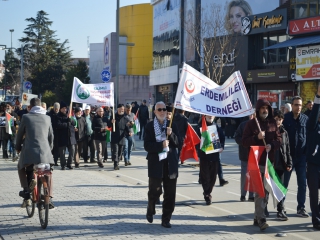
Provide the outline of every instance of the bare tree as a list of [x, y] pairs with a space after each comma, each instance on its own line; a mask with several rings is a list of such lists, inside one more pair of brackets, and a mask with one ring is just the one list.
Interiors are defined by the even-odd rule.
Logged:
[[190, 20], [191, 15], [185, 12], [184, 24], [184, 28], [187, 40], [186, 52], [189, 50], [188, 46], [195, 50], [197, 56], [195, 61], [198, 68], [204, 71], [204, 74], [218, 84], [225, 78], [230, 76], [234, 69], [235, 64], [234, 61], [237, 54], [236, 47], [238, 34], [230, 33], [227, 26], [228, 25], [227, 18], [224, 13], [225, 13], [226, 6], [214, 3], [207, 4], [209, 5], [198, 7], [192, 11], [196, 13], [194, 16], [194, 21]]

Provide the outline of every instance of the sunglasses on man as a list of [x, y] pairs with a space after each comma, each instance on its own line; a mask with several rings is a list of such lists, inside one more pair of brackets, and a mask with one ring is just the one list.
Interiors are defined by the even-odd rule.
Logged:
[[159, 108], [156, 110], [160, 112], [163, 111], [167, 111], [167, 109], [165, 108]]

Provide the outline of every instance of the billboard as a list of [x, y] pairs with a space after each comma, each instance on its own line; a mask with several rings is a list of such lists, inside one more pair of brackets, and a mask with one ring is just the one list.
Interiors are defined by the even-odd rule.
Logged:
[[297, 47], [296, 50], [296, 80], [299, 81], [309, 80], [320, 79], [320, 45], [314, 45], [316, 46]]
[[288, 25], [289, 35], [307, 34], [307, 33], [318, 32], [320, 29], [320, 16], [315, 16], [317, 17], [314, 17], [302, 19], [293, 20], [289, 21], [289, 27]]
[[[184, 5], [184, 16], [186, 24], [185, 24], [183, 32], [183, 47], [184, 45], [183, 54], [183, 61], [186, 62], [194, 61], [195, 59], [195, 46], [193, 43], [192, 35], [194, 35], [194, 30], [192, 26], [195, 26], [196, 0], [185, 0]], [[191, 31], [193, 31], [191, 36], [190, 33]]]
[[[220, 8], [219, 18], [222, 18], [221, 27], [219, 25], [218, 35], [232, 34], [236, 34], [241, 33], [241, 25], [242, 27], [241, 18], [248, 16], [268, 12], [275, 10], [280, 4], [280, 0], [268, 0], [266, 5], [266, 0], [229, 0], [225, 1], [217, 0], [201, 0], [202, 25], [206, 19], [213, 21], [215, 21], [214, 16], [212, 16], [212, 9]], [[204, 36], [207, 37], [214, 37], [213, 36]]]

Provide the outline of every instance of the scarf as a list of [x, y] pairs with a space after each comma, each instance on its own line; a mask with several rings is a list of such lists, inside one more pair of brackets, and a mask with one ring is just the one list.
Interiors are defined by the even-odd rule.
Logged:
[[32, 107], [30, 111], [29, 112], [29, 113], [36, 114], [41, 114], [45, 115], [46, 114], [46, 110], [40, 106], [35, 106], [33, 107]]
[[[154, 129], [157, 143], [158, 142], [164, 142], [162, 141], [166, 140], [166, 133], [167, 119], [164, 120], [164, 124], [162, 125], [161, 125], [156, 117], [154, 119]], [[162, 152], [158, 153], [159, 158], [159, 162], [160, 161], [167, 158], [167, 152], [169, 151], [169, 147], [165, 147]]]

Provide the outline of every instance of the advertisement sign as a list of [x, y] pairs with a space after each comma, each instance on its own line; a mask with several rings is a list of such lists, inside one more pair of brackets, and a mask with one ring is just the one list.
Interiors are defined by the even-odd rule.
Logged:
[[293, 20], [289, 21], [288, 27], [289, 31], [289, 35], [294, 35], [310, 33], [314, 32], [318, 32], [320, 29], [320, 16], [315, 16], [317, 17], [314, 17], [302, 19]]
[[268, 91], [259, 91], [258, 94], [257, 99], [264, 99], [270, 102], [278, 102], [279, 98], [279, 95], [277, 94], [272, 93]]
[[[183, 61], [185, 62], [194, 61], [195, 59], [195, 45], [193, 44], [193, 40], [192, 36], [194, 36], [194, 30], [193, 26], [195, 26], [196, 1], [194, 0], [185, 0], [184, 5], [185, 22], [184, 31], [184, 39], [183, 44], [184, 42], [183, 57]], [[192, 32], [191, 34], [189, 33]]]
[[110, 67], [111, 61], [111, 34], [109, 34], [105, 37], [104, 38], [104, 50], [103, 54], [104, 64], [105, 67]]
[[159, 36], [167, 32], [175, 30], [180, 30], [180, 12], [181, 0], [163, 0], [153, 5], [153, 36]]
[[181, 76], [177, 90], [174, 106], [176, 108], [196, 113], [219, 117], [233, 117], [237, 118], [247, 116], [254, 112], [246, 89], [240, 73], [239, 71], [233, 73], [223, 85], [218, 85], [204, 75], [188, 65], [184, 63], [182, 70]]
[[247, 83], [260, 83], [279, 82], [287, 82], [289, 78], [288, 75], [288, 68], [279, 68], [275, 69], [266, 69], [252, 70], [248, 70], [247, 73], [247, 78], [246, 76]]
[[242, 19], [242, 34], [244, 35], [248, 35], [262, 33], [270, 31], [282, 30], [287, 28], [287, 9], [279, 9], [281, 10], [277, 10], [270, 12], [254, 15], [249, 16]]
[[112, 106], [114, 106], [114, 87], [113, 82], [109, 83], [93, 84], [83, 84], [80, 80], [75, 77], [74, 78], [71, 98], [71, 102], [83, 103], [95, 105]]
[[[229, 0], [225, 1], [217, 0], [201, 0], [201, 7], [202, 23], [206, 19], [214, 21], [214, 17], [212, 14], [212, 9], [219, 6], [221, 10], [221, 16], [223, 16], [224, 26], [224, 31], [220, 30], [220, 35], [225, 35], [226, 32], [230, 34], [241, 33], [242, 23], [242, 18], [252, 15], [257, 14], [268, 12], [273, 10], [279, 7], [279, 0], [268, 0], [266, 5], [266, 0], [247, 0], [239, 1]], [[208, 37], [213, 37], [211, 36], [205, 36]]]
[[298, 81], [309, 80], [320, 79], [320, 45], [315, 45], [317, 46], [297, 47], [296, 50], [296, 80]]

